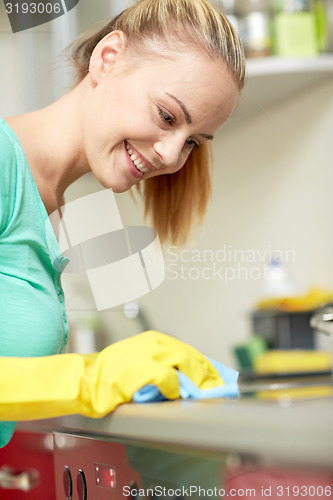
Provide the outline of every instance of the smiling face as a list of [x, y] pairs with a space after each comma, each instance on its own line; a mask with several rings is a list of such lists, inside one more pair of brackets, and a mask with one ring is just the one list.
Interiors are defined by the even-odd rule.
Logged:
[[211, 140], [217, 129], [227, 120], [235, 106], [238, 96], [238, 89], [224, 61], [212, 59], [195, 49], [171, 53], [167, 56], [133, 59], [133, 54], [128, 55], [122, 39], [110, 37], [100, 43], [92, 57], [90, 73], [90, 89], [85, 103], [82, 124], [82, 137], [85, 159], [96, 178], [104, 187], [111, 188], [116, 192], [125, 191], [140, 181], [154, 176], [173, 173], [181, 169], [193, 149], [199, 147], [201, 143]]

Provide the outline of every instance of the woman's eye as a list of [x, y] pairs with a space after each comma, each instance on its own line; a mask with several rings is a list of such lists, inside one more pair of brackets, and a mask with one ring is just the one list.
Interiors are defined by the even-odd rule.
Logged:
[[161, 109], [159, 109], [159, 114], [161, 118], [161, 120], [165, 123], [169, 125], [173, 125], [175, 121], [173, 117], [166, 112]]
[[197, 149], [199, 148], [199, 144], [195, 141], [190, 138], [189, 137], [186, 141], [186, 146], [190, 148], [191, 149]]

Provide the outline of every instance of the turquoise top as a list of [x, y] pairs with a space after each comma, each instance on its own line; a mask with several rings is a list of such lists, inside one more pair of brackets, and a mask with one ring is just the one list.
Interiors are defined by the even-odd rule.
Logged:
[[[68, 329], [64, 300], [64, 295], [61, 284], [61, 274], [68, 262], [62, 255], [44, 205], [41, 199], [24, 152], [16, 135], [3, 119], [0, 119], [0, 356], [26, 357], [51, 355], [63, 352], [66, 345]], [[0, 423], [0, 446], [4, 446], [10, 438], [14, 429], [15, 423]]]

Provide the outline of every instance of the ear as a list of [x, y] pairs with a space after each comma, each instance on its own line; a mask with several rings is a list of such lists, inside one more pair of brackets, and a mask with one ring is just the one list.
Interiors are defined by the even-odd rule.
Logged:
[[113, 31], [104, 37], [96, 46], [91, 55], [89, 66], [89, 73], [92, 81], [96, 84], [113, 68], [119, 59], [125, 52], [127, 44], [126, 34], [121, 31]]

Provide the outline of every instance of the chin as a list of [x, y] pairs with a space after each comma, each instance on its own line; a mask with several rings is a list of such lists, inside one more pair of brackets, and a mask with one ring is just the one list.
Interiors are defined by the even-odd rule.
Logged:
[[97, 180], [103, 187], [107, 189], [111, 189], [114, 193], [123, 193], [127, 191], [132, 188], [134, 184], [130, 184], [127, 182], [120, 182], [116, 183], [112, 182], [109, 181], [104, 178], [102, 178], [95, 176]]
[[90, 168], [93, 174], [96, 179], [103, 187], [107, 189], [111, 189], [115, 193], [124, 193], [134, 186], [139, 181], [131, 177], [126, 172], [122, 172], [120, 169], [116, 169], [110, 168], [108, 164], [106, 167], [104, 166], [98, 168]]
[[119, 193], [117, 194], [123, 193], [129, 190], [132, 186], [128, 186], [123, 188], [118, 186], [116, 187], [112, 187], [108, 188], [113, 190], [112, 191], [115, 193]]

